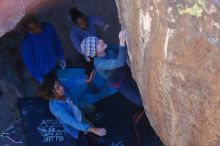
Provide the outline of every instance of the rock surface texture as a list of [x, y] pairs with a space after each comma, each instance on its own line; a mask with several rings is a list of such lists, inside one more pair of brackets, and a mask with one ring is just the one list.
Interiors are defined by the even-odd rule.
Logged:
[[58, 1], [56, 0], [55, 1], [49, 0], [15, 0], [11, 1], [7, 0], [1, 0], [0, 3], [0, 37], [10, 30], [14, 29], [17, 24], [22, 18], [23, 16], [29, 12], [33, 12], [36, 11], [44, 5], [55, 3]]
[[128, 32], [128, 42], [130, 65], [132, 70], [133, 76], [137, 82], [141, 93], [146, 113], [154, 129], [166, 146], [220, 146], [220, 51], [220, 0], [116, 0], [120, 20]]

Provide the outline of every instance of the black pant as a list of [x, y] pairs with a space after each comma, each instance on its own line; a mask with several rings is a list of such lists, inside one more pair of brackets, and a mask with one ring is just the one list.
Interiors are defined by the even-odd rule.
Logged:
[[99, 140], [98, 136], [95, 135], [91, 133], [83, 134], [85, 133], [81, 132], [80, 131], [79, 136], [76, 142], [77, 144], [77, 146], [93, 146], [98, 145], [98, 138]]

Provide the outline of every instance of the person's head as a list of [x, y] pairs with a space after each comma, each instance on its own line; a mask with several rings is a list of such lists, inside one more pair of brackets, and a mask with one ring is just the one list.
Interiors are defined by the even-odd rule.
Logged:
[[36, 17], [32, 15], [27, 15], [29, 16], [25, 16], [22, 21], [22, 26], [29, 32], [33, 34], [36, 34], [42, 32], [42, 29], [41, 24], [37, 19]]
[[92, 37], [88, 37], [84, 39], [81, 43], [81, 51], [85, 57], [90, 57], [101, 56], [105, 55], [105, 51], [107, 47], [107, 45], [102, 39], [98, 39], [98, 38], [94, 36]]
[[41, 85], [39, 95], [45, 99], [47, 100], [54, 99], [59, 99], [63, 98], [63, 97], [65, 93], [64, 87], [63, 87], [57, 79], [55, 75], [47, 75], [45, 78], [45, 80], [43, 84]]
[[107, 47], [107, 44], [103, 41], [105, 40], [99, 39], [96, 47], [96, 51], [97, 55], [102, 54], [104, 53]]
[[73, 24], [77, 26], [82, 29], [87, 29], [88, 27], [88, 22], [85, 15], [81, 12], [75, 8], [71, 8], [69, 11], [69, 13], [71, 17]]

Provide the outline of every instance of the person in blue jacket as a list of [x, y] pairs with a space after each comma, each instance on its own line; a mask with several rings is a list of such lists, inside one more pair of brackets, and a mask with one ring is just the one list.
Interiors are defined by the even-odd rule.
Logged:
[[139, 92], [138, 88], [127, 66], [126, 61], [126, 46], [125, 42], [126, 38], [126, 32], [124, 31], [120, 31], [119, 36], [119, 42], [120, 42], [119, 46], [116, 46], [108, 45], [102, 40], [94, 36], [85, 38], [82, 42], [81, 45], [81, 50], [85, 57], [90, 57], [94, 58], [94, 62], [95, 70], [104, 78], [109, 82], [109, 84], [118, 89], [120, 93], [121, 93], [126, 97], [132, 102], [139, 106], [143, 106], [142, 103], [141, 96]]
[[27, 30], [27, 32], [21, 43], [21, 51], [23, 60], [26, 67], [30, 73], [38, 82], [43, 83], [44, 79], [44, 76], [50, 73], [56, 68], [58, 60], [60, 62], [60, 66], [65, 69], [66, 64], [65, 62], [63, 48], [61, 44], [60, 40], [53, 25], [51, 23], [43, 22], [39, 22], [35, 16], [31, 15], [29, 15], [24, 18], [22, 22], [23, 27]]
[[61, 84], [56, 78], [56, 76], [53, 76], [49, 75], [45, 77], [45, 81], [41, 86], [39, 92], [40, 90], [40, 96], [49, 101], [49, 108], [51, 112], [58, 120], [63, 126], [66, 132], [73, 137], [76, 141], [78, 145], [88, 145], [88, 143], [93, 143], [94, 145], [98, 145], [107, 144], [108, 142], [109, 141], [101, 137], [106, 135], [106, 129], [104, 128], [95, 128], [93, 124], [84, 117], [84, 114], [81, 108], [79, 108], [69, 96], [66, 92], [64, 88]]
[[88, 82], [91, 82], [93, 75], [94, 75], [93, 70], [94, 67], [92, 58], [86, 58], [86, 61], [85, 58], [81, 55], [83, 55], [81, 51], [81, 47], [80, 45], [83, 39], [90, 36], [98, 36], [97, 32], [97, 28], [100, 28], [106, 32], [109, 27], [109, 25], [104, 22], [103, 19], [97, 16], [87, 16], [78, 10], [74, 8], [71, 8], [69, 11], [73, 24], [70, 31], [70, 36], [72, 43], [74, 47], [77, 51], [79, 53], [80, 59], [84, 65], [86, 69], [86, 73], [89, 77]]

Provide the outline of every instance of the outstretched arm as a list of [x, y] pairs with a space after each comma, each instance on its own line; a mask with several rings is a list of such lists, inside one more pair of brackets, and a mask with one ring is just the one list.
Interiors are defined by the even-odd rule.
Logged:
[[66, 110], [61, 107], [57, 106], [53, 106], [52, 108], [50, 105], [50, 109], [54, 116], [59, 119], [67, 125], [68, 125], [74, 128], [75, 129], [80, 130], [78, 131], [88, 132], [88, 130], [90, 127], [90, 125], [84, 122], [80, 122], [76, 120], [73, 116], [74, 115], [69, 114]]
[[95, 61], [95, 65], [97, 70], [110, 70], [122, 67], [123, 66], [126, 64], [126, 48], [125, 44], [126, 36], [126, 32], [124, 31], [120, 31], [119, 36], [120, 45], [119, 46], [119, 52], [117, 58], [115, 59], [98, 58]]
[[126, 64], [126, 47], [124, 46], [119, 46], [119, 51], [118, 55], [116, 59], [112, 59], [98, 58], [94, 61], [96, 69], [99, 70], [110, 70], [122, 67]]

